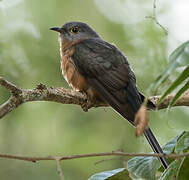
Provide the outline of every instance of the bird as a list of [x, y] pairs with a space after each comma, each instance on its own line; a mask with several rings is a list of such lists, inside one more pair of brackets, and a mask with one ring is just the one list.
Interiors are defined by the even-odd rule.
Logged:
[[[145, 99], [144, 95], [138, 91], [136, 84], [136, 77], [125, 55], [114, 45], [103, 40], [98, 33], [86, 23], [74, 21], [76, 22], [68, 22], [60, 27], [53, 27], [49, 29], [59, 33], [61, 65], [62, 74], [69, 85], [75, 90], [79, 91], [87, 96], [87, 102], [83, 108], [86, 112], [94, 104], [97, 102], [105, 103], [109, 105], [125, 119], [129, 121], [135, 127], [135, 116], [143, 103]], [[143, 133], [155, 153], [163, 153], [162, 149], [148, 125]], [[164, 157], [158, 157], [165, 169], [169, 166], [168, 160]], [[155, 106], [149, 99], [147, 103], [147, 108], [154, 110]]]

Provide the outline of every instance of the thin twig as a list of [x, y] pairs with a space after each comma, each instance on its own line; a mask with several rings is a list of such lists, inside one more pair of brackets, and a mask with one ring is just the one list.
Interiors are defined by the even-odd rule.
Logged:
[[[44, 85], [43, 84], [39, 84], [36, 88], [32, 89], [25, 89], [19, 88], [15, 85], [0, 77], [0, 85], [11, 91], [12, 95], [10, 97], [4, 104], [0, 105], [0, 118], [4, 117], [6, 115], [15, 109], [19, 106], [27, 102], [38, 101], [48, 101], [55, 102], [63, 104], [75, 104], [81, 106], [87, 102], [87, 100], [86, 96], [79, 92], [70, 89], [60, 88], [48, 88]], [[174, 105], [175, 106], [189, 106], [189, 91], [187, 91], [180, 97]], [[174, 94], [170, 94], [165, 99], [158, 107], [157, 109], [163, 109], [168, 107], [169, 103], [172, 99], [174, 96]], [[161, 96], [153, 96], [148, 98], [156, 105]], [[97, 107], [108, 106], [107, 104], [96, 102], [96, 104], [93, 104], [93, 107]]]
[[63, 171], [62, 173], [61, 165], [60, 158], [55, 157], [55, 159], [57, 163], [57, 171], [59, 175], [61, 180], [64, 180]]
[[0, 154], [0, 158], [11, 159], [27, 161], [32, 162], [42, 161], [53, 160], [59, 159], [59, 161], [66, 160], [76, 159], [85, 158], [94, 157], [111, 156], [120, 156], [125, 157], [123, 156], [130, 157], [137, 157], [141, 156], [146, 157], [164, 157], [176, 159], [185, 157], [189, 156], [189, 153], [175, 154], [160, 154], [156, 153], [152, 154], [148, 153], [131, 153], [116, 151], [112, 151], [114, 152], [107, 152], [95, 153], [83, 154], [79, 154], [67, 156], [56, 156], [38, 157], [22, 156], [12, 155], [4, 154]]
[[157, 19], [156, 8], [156, 0], [154, 0], [153, 3], [153, 15], [151, 16], [147, 16], [144, 18], [148, 18], [153, 20], [157, 25], [161, 27], [165, 34], [166, 35], [168, 35], [168, 30], [162, 25], [161, 25]]

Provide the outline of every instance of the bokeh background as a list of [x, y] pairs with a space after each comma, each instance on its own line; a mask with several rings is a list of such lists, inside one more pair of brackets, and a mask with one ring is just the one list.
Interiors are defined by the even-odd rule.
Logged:
[[[151, 20], [144, 17], [152, 15], [153, 9], [153, 2], [149, 0], [93, 0], [89, 1], [83, 0], [50, 0], [42, 1], [34, 0], [30, 1], [22, 0], [0, 0], [0, 76], [1, 76], [23, 88], [34, 88], [38, 83], [43, 83], [48, 86], [61, 87], [68, 87], [61, 74], [60, 67], [59, 47], [57, 34], [48, 29], [53, 26], [61, 25], [68, 21], [82, 21], [87, 23], [93, 27], [101, 36], [105, 40], [114, 44], [126, 54], [136, 74], [138, 87], [144, 94], [149, 95], [153, 93], [149, 89], [151, 83], [157, 78], [158, 74], [166, 68], [168, 56], [177, 46], [187, 40], [189, 34], [188, 11], [187, 7], [189, 5], [187, 0], [175, 1], [157, 1], [157, 14], [159, 22], [166, 27], [170, 33], [166, 36], [164, 31]], [[0, 153], [34, 156], [63, 155], [111, 151], [116, 150], [123, 150], [127, 152], [147, 152], [152, 151], [143, 137], [135, 138], [134, 128], [130, 125], [117, 114], [109, 108], [101, 108], [91, 109], [88, 113], [84, 113], [80, 107], [75, 105], [65, 105], [48, 102], [35, 102], [25, 104], [0, 120]], [[17, 179], [22, 180], [54, 180], [59, 179], [56, 168], [56, 162], [51, 161], [46, 161], [35, 163], [13, 160], [0, 159], [0, 179], [5, 180]], [[150, 119], [150, 124], [157, 138], [162, 145], [182, 131], [187, 130], [189, 125], [188, 118], [189, 115], [188, 108], [172, 108], [170, 111], [164, 110], [149, 113]], [[103, 171], [123, 167], [123, 161], [118, 158], [97, 164], [97, 161], [108, 158], [103, 157], [99, 158], [90, 158], [64, 161], [62, 164], [63, 172], [66, 180], [83, 180], [89, 178], [92, 174]], [[0, 87], [0, 103], [5, 102], [10, 95], [8, 91]], [[165, 84], [164, 86], [159, 88], [157, 94], [161, 94], [169, 84]], [[175, 77], [170, 76], [170, 82]]]

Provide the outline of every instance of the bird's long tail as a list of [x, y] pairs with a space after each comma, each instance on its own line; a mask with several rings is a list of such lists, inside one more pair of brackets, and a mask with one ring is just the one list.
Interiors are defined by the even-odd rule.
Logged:
[[[152, 132], [149, 127], [148, 128], [147, 127], [145, 131], [144, 129], [144, 134], [147, 140], [155, 153], [161, 153], [162, 155], [163, 151], [160, 146], [158, 142]], [[112, 103], [110, 100], [109, 103], [113, 108], [115, 110], [126, 119], [130, 121], [129, 122], [133, 125], [134, 125], [135, 112], [132, 111], [132, 109], [130, 109], [130, 113], [128, 113], [125, 111], [124, 110], [129, 107], [120, 106], [122, 105], [117, 106], [118, 102], [116, 105], [116, 103]], [[159, 161], [160, 160], [162, 164], [165, 169], [167, 168], [169, 164], [166, 157], [159, 157]], [[146, 106], [150, 109], [152, 109], [154, 108], [150, 106], [152, 105], [151, 102], [149, 107], [148, 105]]]
[[[148, 126], [144, 131], [144, 135], [149, 143], [152, 149], [155, 153], [158, 153], [163, 154], [163, 150], [162, 149], [152, 132], [150, 128]], [[134, 126], [134, 119], [135, 115], [134, 113], [129, 116], [128, 115], [128, 114], [124, 112], [126, 111], [120, 110], [118, 107], [117, 110], [115, 106], [114, 105], [114, 109], [118, 112], [125, 118], [129, 120], [130, 120], [130, 121]], [[167, 169], [169, 165], [168, 161], [166, 157], [159, 157], [159, 159], [165, 169]], [[152, 102], [149, 101], [147, 105], [147, 108], [152, 109], [156, 108], [155, 107], [152, 103]]]
[[[155, 137], [152, 132], [150, 128], [148, 127], [144, 132], [144, 134], [147, 140], [151, 146], [154, 152], [157, 153], [161, 153], [162, 155], [163, 151]], [[167, 160], [167, 158], [163, 157], [159, 157], [159, 159], [161, 162], [164, 168], [167, 169], [169, 164]]]
[[[100, 79], [96, 80], [97, 79], [90, 79], [91, 84], [95, 85], [95, 89], [99, 92], [99, 94], [103, 95], [104, 101], [105, 101], [117, 112], [127, 120], [134, 126], [135, 126], [134, 122], [136, 113], [137, 113], [141, 106], [145, 98], [141, 93], [139, 93], [135, 85], [135, 81], [134, 83], [129, 83], [126, 89], [125, 88], [125, 92], [123, 95], [123, 88], [118, 91], [109, 91], [100, 83]], [[163, 152], [158, 142], [149, 127], [144, 131], [144, 134], [155, 153], [163, 153]], [[160, 161], [161, 161], [164, 168], [168, 168], [168, 162], [166, 158], [164, 157], [159, 157]], [[155, 109], [155, 105], [150, 101], [148, 101], [147, 104], [147, 108], [150, 109]], [[126, 100], [124, 103], [125, 94], [126, 96]]]

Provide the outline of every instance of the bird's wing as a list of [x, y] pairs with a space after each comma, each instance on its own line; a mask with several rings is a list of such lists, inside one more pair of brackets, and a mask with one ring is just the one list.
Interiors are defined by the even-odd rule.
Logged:
[[87, 79], [90, 84], [104, 99], [107, 103], [111, 106], [119, 113], [133, 124], [134, 118], [136, 113], [140, 107], [142, 102], [138, 91], [136, 87], [136, 82], [135, 77], [126, 58], [123, 55], [116, 47], [100, 39], [88, 39], [82, 41], [75, 45], [75, 50], [72, 57], [76, 67], [83, 76]]

